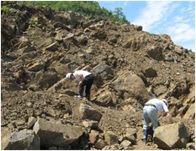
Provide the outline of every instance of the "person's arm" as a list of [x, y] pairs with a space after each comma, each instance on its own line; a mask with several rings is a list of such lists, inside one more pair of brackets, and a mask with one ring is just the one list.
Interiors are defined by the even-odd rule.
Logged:
[[167, 116], [170, 123], [173, 123], [172, 117], [170, 113], [171, 112], [167, 112]]
[[83, 74], [79, 75], [80, 82], [84, 81], [83, 80]]
[[164, 103], [162, 102], [164, 112], [168, 115], [166, 115], [170, 123], [173, 123], [172, 116], [170, 112], [169, 111], [168, 106]]
[[82, 83], [84, 78], [83, 79], [83, 74], [79, 75], [79, 84], [81, 84]]

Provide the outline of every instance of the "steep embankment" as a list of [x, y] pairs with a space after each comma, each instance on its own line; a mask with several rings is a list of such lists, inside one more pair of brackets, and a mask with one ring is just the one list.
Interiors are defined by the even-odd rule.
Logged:
[[[195, 74], [194, 68], [195, 54], [189, 50], [174, 44], [169, 35], [156, 35], [142, 31], [142, 27], [128, 24], [120, 25], [102, 18], [89, 19], [72, 12], [64, 12], [56, 13], [47, 8], [21, 6], [15, 5], [12, 14], [2, 14], [1, 19], [1, 49], [1, 92], [2, 96], [1, 105], [1, 121], [2, 133], [4, 134], [6, 127], [11, 131], [27, 129], [31, 129], [38, 118], [49, 120], [56, 120], [65, 125], [68, 123], [74, 126], [78, 126], [85, 130], [80, 138], [84, 139], [83, 143], [78, 140], [70, 143], [68, 149], [89, 149], [93, 148], [102, 149], [112, 149], [112, 147], [118, 149], [144, 149], [159, 149], [155, 144], [143, 145], [141, 141], [142, 135], [142, 107], [146, 101], [154, 96], [161, 98], [169, 96], [170, 109], [175, 121], [183, 121], [189, 130], [190, 135], [189, 144], [195, 141], [194, 127], [195, 109], [194, 111], [195, 99], [195, 84], [194, 80]], [[92, 89], [92, 101], [88, 102], [81, 100], [74, 99], [73, 96], [77, 91], [77, 83], [66, 81], [64, 79], [66, 73], [77, 69], [86, 69], [93, 73], [97, 77]], [[101, 113], [102, 117], [98, 121], [96, 128], [86, 128], [80, 112], [81, 103], [86, 103]], [[106, 139], [107, 131], [112, 131], [118, 139], [117, 144], [121, 144], [121, 146], [112, 146]], [[129, 140], [130, 144], [122, 146], [122, 143], [127, 132], [131, 132]], [[48, 145], [44, 145], [41, 139], [41, 149], [47, 149], [54, 146], [58, 148], [64, 146], [55, 144]], [[160, 116], [160, 121], [162, 125], [168, 124], [164, 116]], [[33, 124], [29, 125], [30, 120]]]

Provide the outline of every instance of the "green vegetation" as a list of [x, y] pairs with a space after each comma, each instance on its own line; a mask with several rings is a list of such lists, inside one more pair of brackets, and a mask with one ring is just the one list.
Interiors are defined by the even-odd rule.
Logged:
[[1, 12], [6, 13], [4, 14], [9, 14], [13, 12], [13, 9], [10, 7], [6, 5], [1, 7]]
[[38, 26], [38, 18], [34, 18], [29, 21], [29, 25], [32, 27], [34, 27]]
[[98, 2], [92, 1], [26, 1], [26, 4], [33, 5], [37, 5], [49, 7], [54, 10], [57, 11], [71, 11], [80, 13], [82, 15], [92, 17], [101, 17], [109, 19], [115, 22], [117, 22], [121, 24], [125, 23], [129, 23], [126, 19], [126, 18], [122, 11], [122, 8], [116, 8], [114, 12], [109, 11], [106, 9], [99, 6]]

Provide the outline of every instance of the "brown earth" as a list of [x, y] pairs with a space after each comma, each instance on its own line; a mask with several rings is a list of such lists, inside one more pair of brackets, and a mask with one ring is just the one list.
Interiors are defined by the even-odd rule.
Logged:
[[[157, 35], [142, 31], [142, 26], [138, 26], [130, 24], [121, 25], [102, 18], [86, 18], [75, 13], [71, 12], [62, 12], [56, 13], [47, 8], [35, 7], [30, 7], [13, 4], [13, 12], [9, 14], [1, 14], [1, 127], [7, 127], [13, 131], [17, 131], [27, 128], [27, 122], [30, 117], [39, 117], [47, 119], [55, 119], [65, 123], [69, 122], [73, 124], [82, 126], [82, 121], [78, 109], [81, 102], [87, 103], [94, 108], [100, 111], [103, 115], [99, 123], [99, 128], [103, 131], [111, 130], [119, 136], [119, 137], [126, 133], [126, 129], [131, 127], [137, 129], [137, 143], [128, 149], [149, 150], [159, 149], [156, 144], [149, 143], [145, 146], [142, 142], [142, 108], [145, 102], [154, 96], [158, 98], [163, 98], [169, 95], [169, 108], [175, 121], [183, 121], [189, 130], [190, 136], [190, 142], [195, 142], [195, 134], [194, 130], [195, 126], [195, 80], [195, 71], [194, 67], [195, 63], [195, 53], [180, 46], [175, 45], [169, 35]], [[78, 92], [78, 83], [63, 80], [66, 74], [77, 69], [86, 69], [93, 73], [96, 77], [92, 90], [91, 102], [76, 99], [72, 96]], [[166, 117], [160, 113], [160, 121], [161, 125], [168, 124]]]

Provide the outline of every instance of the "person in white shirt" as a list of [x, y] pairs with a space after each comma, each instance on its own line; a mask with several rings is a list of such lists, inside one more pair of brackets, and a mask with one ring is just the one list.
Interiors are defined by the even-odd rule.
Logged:
[[145, 105], [143, 109], [143, 119], [144, 117], [143, 133], [144, 137], [143, 138], [144, 143], [147, 143], [148, 131], [149, 126], [150, 122], [151, 122], [153, 126], [153, 130], [159, 126], [158, 115], [158, 111], [164, 110], [165, 113], [167, 113], [167, 116], [170, 122], [172, 122], [172, 117], [169, 111], [168, 106], [168, 101], [166, 99], [162, 99], [161, 101], [161, 99], [153, 98], [154, 99], [150, 99]]
[[90, 102], [90, 93], [92, 85], [94, 81], [94, 75], [87, 71], [83, 70], [76, 70], [75, 72], [71, 73], [67, 73], [66, 75], [66, 79], [75, 80], [79, 81], [79, 95], [76, 97], [80, 98], [84, 97], [83, 96], [84, 87], [86, 87], [85, 92], [86, 96], [85, 96]]

